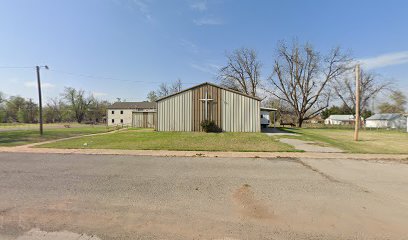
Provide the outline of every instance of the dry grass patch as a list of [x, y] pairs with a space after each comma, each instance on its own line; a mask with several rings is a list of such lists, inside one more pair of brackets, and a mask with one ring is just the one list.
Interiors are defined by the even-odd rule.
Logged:
[[357, 142], [353, 141], [354, 130], [348, 129], [284, 129], [301, 135], [297, 137], [293, 136], [291, 137], [295, 138], [314, 141], [325, 143], [352, 153], [375, 153], [398, 154], [408, 154], [408, 133], [396, 131], [378, 130], [361, 130], [359, 136], [359, 141]]

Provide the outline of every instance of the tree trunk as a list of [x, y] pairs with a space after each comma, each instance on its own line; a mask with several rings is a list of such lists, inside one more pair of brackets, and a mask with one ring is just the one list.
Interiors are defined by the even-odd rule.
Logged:
[[303, 123], [303, 118], [299, 117], [298, 122], [298, 127], [301, 128]]

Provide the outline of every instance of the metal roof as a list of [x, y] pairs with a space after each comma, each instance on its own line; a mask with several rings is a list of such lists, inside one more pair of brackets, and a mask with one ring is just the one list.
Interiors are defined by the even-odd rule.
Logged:
[[353, 120], [355, 119], [354, 115], [331, 115], [327, 118], [330, 119], [340, 121], [348, 121]]
[[366, 119], [369, 120], [391, 120], [402, 116], [401, 114], [395, 113], [391, 113], [387, 114], [375, 114], [372, 116]]
[[260, 107], [260, 110], [263, 111], [278, 111], [276, 110], [278, 109], [274, 108]]
[[156, 103], [154, 102], [116, 102], [114, 103], [107, 108], [109, 109], [156, 109]]
[[219, 88], [235, 93], [251, 98], [252, 98], [256, 100], [261, 101], [261, 99], [257, 97], [251, 96], [241, 92], [237, 91], [224, 87], [208, 82], [204, 82], [204, 83], [199, 84], [192, 87], [188, 88], [176, 93], [172, 94], [169, 95], [158, 99], [158, 100], [155, 101], [158, 102], [162, 100], [173, 96], [179, 94], [196, 88], [199, 87], [206, 85], [208, 85]]

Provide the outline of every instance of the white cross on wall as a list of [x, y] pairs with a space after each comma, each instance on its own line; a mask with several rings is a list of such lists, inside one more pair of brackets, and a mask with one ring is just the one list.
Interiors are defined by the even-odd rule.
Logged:
[[204, 105], [205, 109], [205, 120], [209, 119], [208, 118], [208, 105], [209, 101], [213, 101], [213, 99], [209, 99], [208, 96], [208, 92], [205, 93], [205, 98], [203, 99], [199, 99], [199, 100], [204, 102], [205, 106]]

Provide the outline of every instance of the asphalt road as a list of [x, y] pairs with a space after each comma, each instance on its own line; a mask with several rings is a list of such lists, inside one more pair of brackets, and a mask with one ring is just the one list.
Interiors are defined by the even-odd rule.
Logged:
[[196, 239], [408, 239], [408, 163], [348, 160], [250, 159], [147, 157], [83, 155], [0, 153], [0, 239]]

